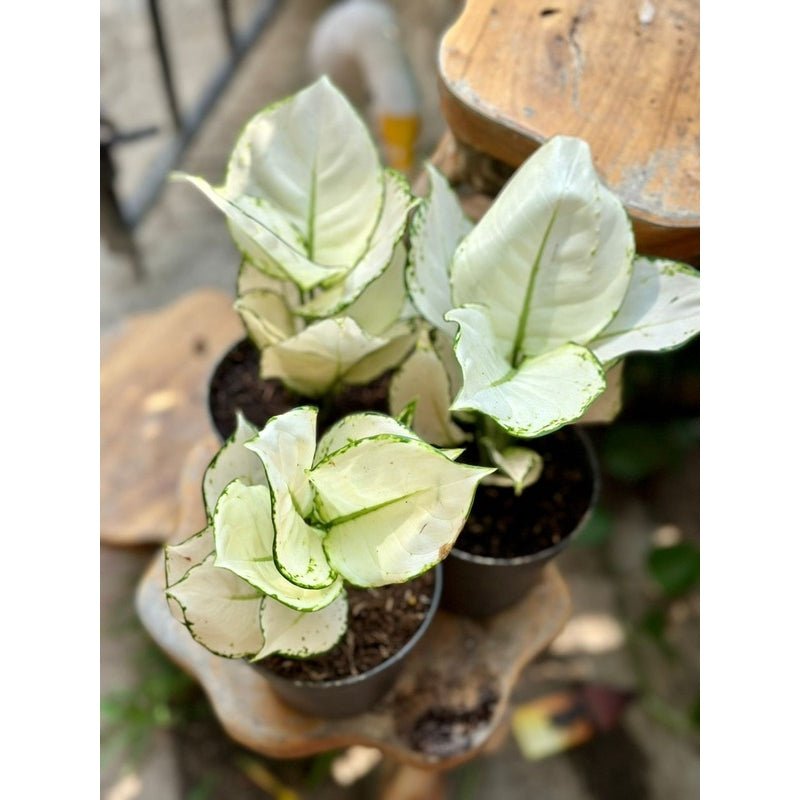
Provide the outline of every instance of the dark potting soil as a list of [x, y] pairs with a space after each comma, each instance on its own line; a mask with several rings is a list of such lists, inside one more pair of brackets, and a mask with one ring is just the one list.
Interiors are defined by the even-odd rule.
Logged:
[[[262, 428], [268, 419], [298, 406], [311, 405], [319, 407], [320, 403], [318, 399], [304, 397], [289, 390], [277, 379], [262, 379], [259, 374], [259, 351], [248, 339], [243, 339], [232, 348], [220, 362], [211, 379], [209, 391], [209, 403], [212, 419], [219, 434], [226, 439], [235, 431], [237, 409], [242, 411], [246, 419], [258, 428]], [[318, 429], [321, 433], [334, 422], [349, 413], [366, 410], [388, 412], [388, 386], [390, 377], [389, 373], [368, 384], [346, 387], [326, 409], [321, 409], [318, 419]]]
[[[496, 558], [511, 558], [534, 554], [559, 544], [573, 532], [588, 508], [592, 499], [594, 474], [586, 449], [574, 429], [567, 427], [545, 436], [526, 442], [543, 457], [544, 464], [542, 474], [536, 483], [524, 489], [518, 498], [510, 488], [479, 485], [467, 523], [456, 541], [456, 548], [474, 555]], [[469, 463], [479, 463], [470, 448], [459, 460]]]
[[418, 718], [407, 735], [410, 744], [415, 750], [444, 757], [466, 751], [472, 747], [475, 739], [485, 728], [492, 717], [499, 698], [494, 689], [484, 689], [480, 693], [475, 706], [462, 709], [433, 705]]
[[349, 616], [347, 632], [337, 646], [319, 657], [301, 660], [275, 656], [270, 656], [257, 663], [267, 669], [287, 679], [317, 681], [334, 680], [361, 674], [381, 664], [397, 652], [413, 635], [421, 625], [431, 605], [434, 585], [434, 570], [406, 583], [391, 585], [375, 589], [348, 589]]

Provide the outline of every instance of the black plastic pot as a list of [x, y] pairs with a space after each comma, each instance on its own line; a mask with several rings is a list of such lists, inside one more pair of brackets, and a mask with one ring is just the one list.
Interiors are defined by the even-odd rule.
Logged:
[[[283, 413], [298, 405], [309, 404], [286, 390], [278, 379], [263, 380], [259, 375], [259, 352], [249, 339], [243, 338], [230, 347], [217, 363], [209, 381], [207, 400], [207, 408], [212, 425], [222, 442], [235, 432], [236, 422], [235, 409], [239, 409], [252, 424], [260, 428], [273, 416]], [[225, 404], [227, 408], [222, 411], [214, 401], [215, 396], [222, 393], [234, 396]], [[236, 386], [231, 386], [228, 377], [237, 366], [241, 371]]]
[[[259, 373], [259, 356], [257, 348], [245, 337], [232, 346], [218, 362], [210, 378], [207, 401], [208, 413], [213, 427], [222, 442], [232, 435], [236, 426], [235, 409], [240, 409], [247, 420], [260, 429], [270, 418], [302, 405], [319, 406], [318, 428], [320, 432], [347, 414], [358, 411], [377, 411], [388, 414], [388, 388], [390, 373], [386, 373], [371, 383], [361, 386], [348, 386], [328, 404], [318, 398], [304, 397], [287, 389], [279, 379], [261, 379]], [[218, 392], [227, 396], [227, 411], [219, 412], [213, 399]], [[234, 388], [228, 377], [233, 364], [238, 364], [241, 369]]]
[[347, 717], [366, 712], [392, 688], [402, 669], [404, 662], [423, 637], [431, 623], [438, 608], [442, 594], [443, 582], [442, 566], [438, 565], [434, 572], [435, 579], [430, 608], [424, 620], [409, 640], [393, 655], [381, 664], [362, 674], [337, 680], [316, 682], [287, 679], [272, 672], [265, 667], [260, 667], [262, 674], [266, 677], [274, 691], [290, 706], [302, 712], [316, 716], [334, 718]]
[[442, 597], [442, 609], [477, 618], [487, 617], [508, 608], [525, 596], [538, 579], [544, 566], [567, 547], [587, 522], [594, 510], [600, 490], [599, 471], [596, 455], [589, 439], [584, 431], [575, 426], [574, 431], [585, 449], [586, 459], [592, 474], [592, 492], [587, 508], [572, 531], [554, 546], [531, 554], [505, 559], [474, 555], [458, 548], [458, 541], [444, 561], [444, 587]]

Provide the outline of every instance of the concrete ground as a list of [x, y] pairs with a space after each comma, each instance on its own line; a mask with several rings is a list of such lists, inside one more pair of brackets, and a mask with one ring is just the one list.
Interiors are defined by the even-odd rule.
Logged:
[[[698, 450], [689, 446], [675, 466], [632, 484], [606, 478], [602, 501], [611, 518], [611, 533], [600, 544], [569, 549], [559, 560], [574, 599], [573, 621], [547, 655], [526, 669], [515, 693], [515, 705], [573, 681], [605, 683], [639, 692], [616, 729], [580, 747], [541, 761], [526, 761], [512, 735], [495, 751], [448, 776], [449, 797], [524, 800], [688, 800], [699, 795], [699, 740], [687, 712], [696, 702], [699, 683], [699, 600], [696, 590], [667, 605], [660, 639], [638, 635], [636, 625], [660, 600], [644, 564], [653, 542], [699, 541]], [[101, 694], [104, 699], [101, 792], [104, 800], [188, 800], [299, 796], [304, 798], [373, 797], [375, 773], [344, 790], [331, 779], [326, 758], [281, 763], [255, 759], [227, 740], [198, 691], [162, 659], [137, 622], [132, 607], [133, 588], [153, 550], [101, 547]], [[216, 286], [232, 293], [238, 261], [221, 215], [191, 187], [170, 184], [134, 234], [146, 277], [137, 281], [128, 258], [101, 241], [101, 328], [106, 333], [132, 313], [163, 306], [194, 287]], [[220, 181], [233, 140], [244, 122], [259, 108], [300, 88], [311, 79], [305, 56], [312, 23], [329, 4], [320, 0], [285, 1], [269, 29], [260, 37], [183, 159], [180, 169]], [[168, 140], [168, 117], [157, 79], [143, 0], [101, 0], [103, 108], [122, 130], [153, 124], [162, 127], [157, 137], [117, 149], [118, 185], [123, 197], [132, 197], [150, 162]], [[461, 5], [451, 0], [399, 0], [394, 3], [424, 103], [420, 156], [429, 155], [443, 128], [437, 105], [435, 78], [436, 42]], [[172, 0], [164, 5], [168, 32], [176, 40], [176, 73], [182, 97], [192, 100], [224, 53], [213, 3], [196, 0]], [[257, 0], [243, 0], [234, 6], [239, 23], [258, 5]]]

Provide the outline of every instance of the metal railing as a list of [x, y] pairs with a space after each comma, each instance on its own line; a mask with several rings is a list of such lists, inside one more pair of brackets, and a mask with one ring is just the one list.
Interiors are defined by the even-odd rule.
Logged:
[[148, 0], [147, 8], [154, 41], [162, 87], [169, 110], [173, 133], [171, 139], [154, 158], [140, 183], [128, 199], [120, 197], [115, 189], [113, 150], [126, 143], [161, 132], [153, 126], [130, 131], [117, 131], [112, 120], [101, 118], [101, 236], [111, 231], [116, 244], [114, 248], [131, 255], [136, 275], [143, 275], [133, 241], [132, 232], [156, 202], [168, 175], [179, 163], [187, 148], [234, 75], [243, 57], [275, 15], [281, 4], [281, 0], [264, 0], [241, 31], [237, 32], [234, 25], [231, 0], [216, 0], [221, 31], [227, 44], [227, 57], [210, 78], [194, 104], [185, 108], [180, 101], [174, 78], [173, 61], [169, 38], [163, 22], [160, 0]]

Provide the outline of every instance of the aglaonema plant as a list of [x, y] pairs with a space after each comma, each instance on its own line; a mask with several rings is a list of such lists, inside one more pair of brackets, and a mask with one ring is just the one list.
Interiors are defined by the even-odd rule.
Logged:
[[297, 94], [266, 108], [249, 120], [230, 155], [224, 185], [214, 187], [201, 177], [177, 174], [173, 177], [190, 182], [226, 215], [231, 236], [243, 255], [235, 304], [251, 340], [260, 349], [262, 378], [280, 378], [288, 388], [303, 396], [317, 398], [334, 393], [347, 384], [365, 384], [399, 363], [414, 346], [415, 332], [403, 286], [406, 252], [403, 241], [408, 214], [416, 202], [403, 175], [381, 166], [376, 148], [360, 116], [325, 76]]
[[374, 587], [405, 582], [431, 569], [447, 555], [467, 517], [478, 482], [492, 470], [454, 462], [461, 450], [440, 450], [421, 440], [413, 431], [389, 416], [371, 412], [352, 414], [335, 423], [317, 442], [315, 407], [301, 407], [270, 419], [259, 432], [239, 414], [236, 429], [209, 465], [202, 482], [208, 525], [182, 543], [165, 547], [166, 593], [174, 616], [185, 624], [197, 642], [220, 656], [258, 660], [274, 653], [290, 657], [310, 657], [335, 647], [348, 626], [347, 586]]
[[517, 170], [480, 221], [474, 225], [464, 216], [457, 198], [444, 177], [429, 165], [430, 192], [412, 219], [406, 283], [413, 303], [432, 328], [422, 332], [416, 349], [393, 380], [390, 397], [392, 411], [416, 400], [415, 428], [428, 440], [445, 446], [464, 442], [466, 435], [457, 422], [471, 422], [484, 461], [500, 469], [491, 479], [513, 485], [518, 493], [538, 478], [542, 460], [522, 441], [541, 436], [582, 418], [602, 395], [622, 356], [635, 351], [662, 351], [679, 347], [699, 332], [699, 272], [687, 265], [663, 259], [637, 257], [631, 224], [620, 200], [602, 184], [594, 170], [588, 145], [580, 139], [558, 136], [543, 145]]

